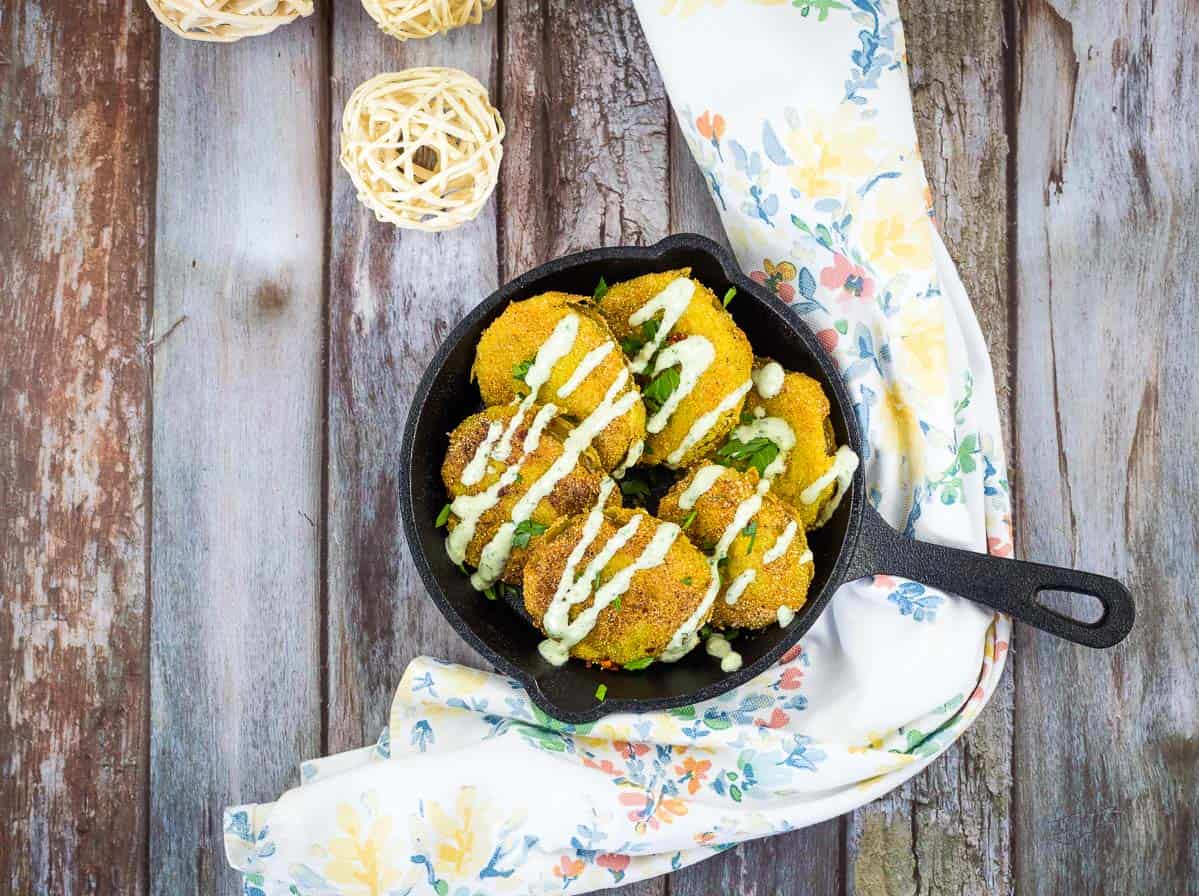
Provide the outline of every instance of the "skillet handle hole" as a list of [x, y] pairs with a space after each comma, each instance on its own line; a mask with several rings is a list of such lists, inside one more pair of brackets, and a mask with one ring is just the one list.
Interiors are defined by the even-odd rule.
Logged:
[[1067, 619], [1083, 625], [1095, 625], [1104, 618], [1104, 606], [1098, 597], [1084, 593], [1051, 589], [1040, 589], [1034, 599], [1039, 606]]

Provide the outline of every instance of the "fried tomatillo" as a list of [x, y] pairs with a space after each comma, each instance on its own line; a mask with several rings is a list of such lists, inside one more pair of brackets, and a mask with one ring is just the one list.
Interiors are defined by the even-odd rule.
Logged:
[[644, 511], [610, 508], [600, 513], [591, 513], [558, 522], [533, 548], [524, 569], [524, 599], [527, 612], [549, 639], [542, 645], [542, 655], [552, 662], [562, 662], [569, 656], [611, 667], [641, 668], [662, 654], [680, 629], [704, 625], [711, 609], [701, 612], [711, 575], [706, 558], [683, 536], [678, 526], [654, 518]]
[[753, 384], [738, 424], [712, 456], [718, 462], [741, 470], [756, 469], [762, 477], [771, 481], [771, 491], [797, 510], [806, 529], [811, 530], [826, 521], [842, 488], [837, 478], [844, 463], [837, 453], [830, 418], [830, 403], [820, 384], [805, 374], [785, 370], [777, 363], [765, 358], [755, 360]]
[[786, 623], [803, 605], [815, 570], [800, 518], [794, 508], [771, 493], [754, 468], [744, 472], [723, 466], [704, 464], [693, 469], [669, 490], [658, 506], [661, 518], [679, 523], [690, 540], [714, 561], [721, 577], [721, 587], [714, 604], [711, 623], [714, 627], [760, 629], [774, 622]]
[[[607, 408], [626, 393], [637, 390], [628, 365], [606, 323], [584, 297], [550, 291], [520, 302], [512, 302], [480, 337], [472, 371], [486, 405], [497, 405], [530, 395], [530, 378], [540, 372], [536, 402], [556, 405], [566, 417], [578, 423], [597, 413], [604, 416], [593, 443], [604, 470], [612, 471], [633, 454], [639, 454], [645, 434], [646, 410], [640, 398], [614, 419], [608, 419]], [[539, 354], [545, 369], [536, 368]]]
[[612, 285], [597, 305], [630, 360], [630, 367], [639, 380], [648, 413], [645, 461], [675, 468], [685, 467], [721, 443], [737, 422], [745, 394], [749, 391], [753, 354], [749, 341], [712, 291], [689, 276], [690, 268], [651, 274]]
[[[511, 405], [488, 408], [466, 419], [449, 435], [449, 448], [442, 467], [442, 478], [449, 494], [447, 551], [455, 562], [477, 568], [471, 580], [481, 591], [500, 579], [511, 584], [520, 584], [528, 548], [557, 520], [584, 512], [596, 503], [607, 477], [593, 449], [584, 450], [560, 477], [554, 463], [567, 454], [571, 425], [551, 413], [552, 409], [534, 404], [526, 409]], [[611, 490], [610, 502], [619, 506], [619, 490]]]

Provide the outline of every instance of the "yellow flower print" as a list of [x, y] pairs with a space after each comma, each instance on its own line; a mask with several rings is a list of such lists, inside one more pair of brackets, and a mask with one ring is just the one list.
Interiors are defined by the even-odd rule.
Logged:
[[932, 224], [928, 214], [927, 189], [917, 169], [910, 166], [898, 178], [884, 181], [875, 186], [863, 211], [863, 216], [857, 223], [858, 239], [873, 267], [889, 274], [929, 270], [933, 265], [932, 242]]
[[942, 397], [948, 389], [946, 332], [941, 303], [914, 300], [907, 302], [897, 317], [894, 328], [899, 337], [893, 340], [893, 345], [897, 343], [900, 350], [895, 353], [896, 368], [901, 378], [914, 387], [922, 396]]
[[324, 869], [324, 875], [331, 882], [341, 885], [349, 896], [380, 896], [399, 886], [404, 876], [402, 871], [390, 862], [387, 845], [393, 826], [392, 819], [385, 815], [369, 819], [369, 826], [365, 824], [360, 812], [350, 804], [342, 803], [336, 808], [336, 821], [340, 835], [328, 843], [328, 852], [331, 857]]
[[475, 805], [477, 792], [474, 787], [463, 787], [459, 791], [453, 813], [446, 813], [437, 803], [429, 802], [427, 815], [431, 828], [439, 837], [435, 850], [439, 872], [451, 872], [458, 877], [477, 866], [485, 864], [489, 847], [490, 827], [483, 811]]
[[710, 6], [718, 8], [725, 6], [725, 0], [664, 0], [658, 14], [663, 16], [678, 15], [682, 18], [687, 18], [704, 8]]
[[876, 129], [871, 125], [851, 120], [809, 119], [787, 135], [787, 148], [793, 161], [788, 171], [791, 182], [806, 199], [813, 201], [827, 197], [839, 197], [873, 172], [876, 167], [875, 161], [868, 153], [868, 148], [877, 144]]
[[911, 481], [917, 481], [923, 474], [923, 448], [924, 438], [917, 416], [905, 399], [902, 388], [899, 384], [891, 383], [886, 387], [880, 407], [879, 426], [882, 442], [890, 452], [907, 457], [911, 466], [909, 473]]

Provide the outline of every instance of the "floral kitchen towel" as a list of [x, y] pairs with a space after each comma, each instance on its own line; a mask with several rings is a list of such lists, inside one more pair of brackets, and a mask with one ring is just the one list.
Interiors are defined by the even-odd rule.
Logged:
[[[610, 716], [590, 725], [564, 726], [542, 714], [515, 683], [496, 675], [422, 658], [410, 664], [396, 693], [389, 726], [376, 746], [304, 764], [301, 785], [271, 804], [233, 807], [224, 818], [230, 864], [245, 874], [247, 894], [466, 896], [496, 893], [581, 893], [672, 871], [748, 839], [810, 825], [854, 808], [898, 786], [944, 751], [978, 714], [1001, 677], [1011, 627], [1007, 617], [912, 581], [877, 576], [844, 586], [800, 645], [756, 681], [713, 701], [660, 714]], [[639, 13], [681, 124], [742, 266], [813, 328], [842, 371], [864, 434], [869, 499], [894, 526], [912, 537], [1003, 555], [1011, 554], [1008, 486], [988, 355], [968, 300], [935, 229], [914, 131], [901, 24], [892, 0], [638, 0]]]

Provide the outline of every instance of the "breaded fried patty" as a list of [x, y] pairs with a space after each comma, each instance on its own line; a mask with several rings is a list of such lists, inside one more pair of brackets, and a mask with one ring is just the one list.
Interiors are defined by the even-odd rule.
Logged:
[[[780, 606], [796, 611], [805, 603], [814, 568], [801, 521], [795, 509], [769, 492], [758, 494], [759, 476], [754, 468], [744, 473], [730, 468], [712, 468], [711, 485], [695, 498], [691, 509], [680, 505], [697, 490], [687, 491], [708, 465], [698, 465], [672, 487], [659, 504], [659, 516], [683, 525], [690, 540], [710, 556], [724, 538], [728, 543], [726, 558], [719, 563], [722, 587], [715, 601], [711, 623], [716, 628], [761, 628], [777, 621]], [[741, 521], [737, 519], [739, 507], [751, 508], [756, 498], [762, 502], [756, 512]]]
[[[623, 666], [660, 655], [677, 629], [685, 623], [700, 606], [710, 581], [710, 569], [704, 556], [680, 533], [673, 541], [660, 564], [634, 572], [626, 590], [599, 612], [592, 630], [569, 650], [572, 656], [591, 662]], [[580, 581], [607, 543], [635, 517], [641, 517], [634, 533], [609, 559], [580, 594], [582, 599], [569, 608], [569, 619], [574, 622], [593, 605], [597, 592], [622, 570], [637, 562], [663, 524], [643, 511], [611, 508], [604, 513], [598, 532], [572, 570], [567, 569], [572, 552], [584, 537], [587, 515], [576, 516], [555, 525], [533, 548], [524, 569], [524, 598], [527, 611], [544, 633], [544, 618], [563, 579]]]
[[[771, 491], [796, 509], [807, 529], [811, 529], [837, 488], [833, 481], [821, 489], [812, 503], [801, 501], [802, 493], [833, 466], [836, 445], [829, 417], [830, 403], [819, 382], [804, 374], [785, 370], [779, 382], [767, 384], [760, 372], [772, 361], [766, 358], [755, 359], [755, 387], [749, 393], [739, 424], [715, 453], [719, 461], [744, 470], [753, 465], [772, 482]], [[761, 444], [762, 438], [774, 442], [774, 450]]]
[[[712, 291], [689, 277], [689, 268], [647, 275], [612, 285], [597, 306], [621, 343], [641, 384], [650, 420], [644, 462], [682, 468], [708, 453], [735, 426], [743, 403], [738, 394], [749, 381], [753, 357], [749, 341]], [[671, 327], [671, 312], [653, 305], [676, 280], [692, 284], [690, 293], [678, 293], [686, 304]], [[692, 387], [686, 373], [690, 365], [697, 370], [706, 363]]]
[[[525, 380], [540, 348], [547, 343], [561, 319], [572, 314], [578, 316], [578, 329], [568, 352], [554, 364], [536, 399], [539, 403], [554, 403], [566, 417], [578, 423], [599, 407], [615, 380], [624, 373], [627, 382], [612, 397], [637, 389], [634, 379], [627, 373], [627, 363], [606, 324], [584, 297], [551, 291], [523, 301], [511, 303], [480, 337], [472, 372], [486, 405], [498, 405], [529, 394], [530, 388]], [[622, 415], [613, 420], [596, 436], [593, 445], [605, 470], [613, 470], [625, 458], [631, 446], [645, 438], [645, 406], [639, 399]], [[605, 344], [611, 348], [603, 353]]]
[[[462, 496], [491, 496], [495, 503], [478, 516], [474, 533], [465, 549], [465, 563], [478, 568], [482, 550], [511, 517], [514, 507], [563, 453], [563, 445], [570, 428], [562, 419], [551, 420], [527, 455], [523, 450], [541, 406], [531, 405], [511, 434], [508, 458], [501, 460], [482, 452], [485, 441], [495, 454], [518, 408], [513, 405], [487, 408], [463, 421], [449, 436], [449, 447], [442, 469], [443, 480], [452, 502]], [[586, 450], [574, 467], [536, 506], [531, 515], [515, 528], [511, 553], [503, 570], [502, 581], [519, 585], [529, 547], [558, 519], [587, 511], [597, 502], [602, 482], [607, 478], [593, 450]], [[447, 521], [451, 534], [463, 519], [454, 503]], [[516, 466], [518, 473], [509, 475], [511, 481], [496, 489], [503, 476]], [[614, 489], [610, 501], [618, 507], [620, 490]]]

